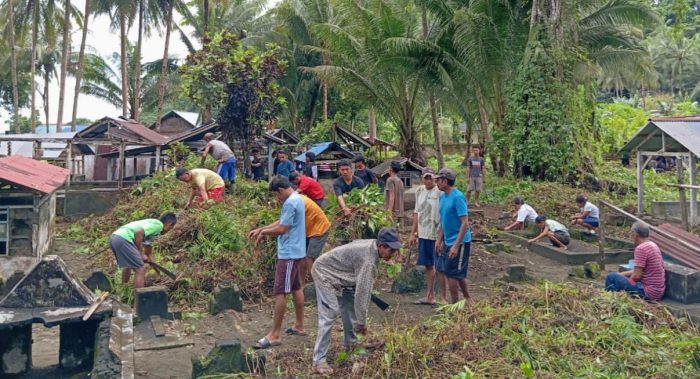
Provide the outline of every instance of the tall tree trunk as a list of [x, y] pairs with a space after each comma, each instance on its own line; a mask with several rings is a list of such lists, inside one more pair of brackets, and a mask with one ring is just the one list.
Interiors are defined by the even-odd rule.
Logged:
[[156, 117], [156, 131], [160, 133], [161, 125], [161, 117], [163, 109], [168, 65], [168, 55], [172, 21], [173, 15], [174, 0], [169, 0], [168, 5], [168, 11], [166, 23], [166, 29], [165, 42], [162, 65], [162, 69], [159, 87], [159, 96]]
[[126, 15], [123, 14], [119, 15], [120, 19], [120, 27], [121, 49], [121, 78], [122, 106], [122, 115], [125, 119], [128, 114], [128, 107], [129, 103], [128, 94], [128, 88], [127, 67], [128, 63], [127, 58], [127, 45], [127, 36], [126, 31], [127, 27], [126, 22]]
[[376, 113], [373, 106], [369, 106], [368, 111], [369, 136], [371, 142], [375, 141], [377, 137], [377, 136]]
[[133, 100], [134, 108], [132, 112], [133, 114], [133, 118], [137, 121], [139, 120], [140, 112], [141, 81], [141, 55], [144, 26], [144, 0], [139, 0], [139, 4], [138, 35], [135, 56], [134, 79], [134, 87]]
[[[442, 140], [439, 128], [436, 106], [435, 94], [430, 89], [429, 100], [432, 128], [434, 137], [436, 154], [437, 154], [438, 164], [439, 168], [445, 167], [444, 155], [443, 153]], [[427, 9], [423, 5], [421, 15], [421, 21], [423, 36], [424, 39], [428, 40], [428, 28]]]
[[208, 42], [208, 38], [209, 16], [209, 2], [208, 0], [204, 0], [203, 3], [203, 33], [202, 37], [203, 37], [202, 45], [204, 45]]
[[81, 43], [78, 60], [78, 67], [76, 72], [74, 97], [73, 106], [71, 126], [71, 132], [76, 132], [77, 116], [78, 105], [84, 60], [84, 53], [86, 44], [86, 40], [88, 32], [88, 24], [90, 12], [91, 0], [85, 0], [84, 18]]
[[325, 122], [328, 118], [328, 87], [327, 83], [324, 82], [323, 87], [323, 119]]
[[20, 133], [19, 103], [17, 71], [16, 46], [14, 32], [15, 32], [14, 17], [14, 5], [12, 0], [8, 0], [8, 20], [9, 40], [10, 48], [12, 92], [13, 104], [13, 111], [15, 131], [16, 133]]
[[56, 132], [60, 132], [63, 121], [63, 112], [65, 97], [65, 91], [68, 67], [69, 59], [70, 35], [71, 27], [70, 21], [71, 7], [70, 0], [65, 0], [64, 5], [64, 15], [63, 36], [62, 47], [61, 68], [60, 79], [59, 96], [58, 111], [56, 123]]
[[36, 126], [37, 122], [36, 115], [37, 110], [36, 103], [36, 79], [37, 49], [39, 14], [39, 9], [38, 4], [34, 3], [32, 11], [33, 12], [32, 21], [32, 35], [31, 58], [31, 113], [30, 117], [31, 123], [31, 129], [32, 133], [36, 133]]
[[50, 77], [51, 67], [48, 65], [44, 65], [44, 87], [43, 100], [45, 116], [46, 124], [46, 133], [49, 133], [49, 91]]

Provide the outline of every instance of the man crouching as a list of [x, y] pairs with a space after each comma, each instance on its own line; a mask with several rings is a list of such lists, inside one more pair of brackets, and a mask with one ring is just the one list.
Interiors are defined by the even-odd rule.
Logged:
[[378, 258], [389, 261], [401, 247], [397, 229], [385, 228], [380, 230], [376, 240], [357, 240], [334, 249], [320, 256], [313, 265], [312, 274], [316, 288], [318, 308], [318, 333], [313, 356], [313, 367], [319, 374], [330, 374], [334, 372], [325, 360], [330, 345], [332, 327], [339, 312], [343, 321], [344, 345], [349, 347], [356, 342], [356, 333], [363, 335], [367, 332], [366, 325], [367, 311], [371, 296]]

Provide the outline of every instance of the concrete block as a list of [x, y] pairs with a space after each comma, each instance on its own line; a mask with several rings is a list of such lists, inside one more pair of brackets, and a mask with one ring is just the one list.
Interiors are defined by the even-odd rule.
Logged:
[[[110, 331], [112, 319], [105, 319], [100, 322], [97, 331], [93, 367], [89, 378], [96, 379], [104, 379], [121, 378], [121, 363], [118, 356], [110, 350], [110, 343], [111, 333]], [[119, 339], [119, 343], [121, 343], [121, 339]]]
[[73, 369], [78, 369], [91, 368], [93, 365], [93, 358], [96, 341], [96, 335], [99, 322], [96, 320], [89, 320], [85, 322], [67, 323], [60, 325], [59, 362], [60, 368]]
[[687, 304], [700, 302], [700, 272], [680, 265], [669, 263], [665, 263], [665, 270], [666, 286], [665, 297]]
[[316, 304], [317, 301], [315, 284], [313, 283], [307, 283], [303, 289], [304, 297], [305, 302], [310, 302], [308, 303]]
[[168, 300], [167, 289], [162, 286], [139, 288], [135, 290], [135, 301], [136, 315], [140, 321], [146, 321], [150, 320], [150, 316], [157, 315], [164, 319], [168, 319]]
[[399, 273], [395, 278], [393, 282], [391, 291], [398, 294], [405, 293], [414, 293], [419, 292], [424, 289], [426, 285], [425, 281], [425, 277], [424, 273], [415, 269]]
[[32, 325], [29, 324], [4, 330], [0, 330], [0, 377], [12, 376], [22, 374], [26, 372], [30, 369], [32, 361]]
[[234, 282], [223, 282], [216, 287], [210, 297], [209, 308], [210, 313], [214, 315], [226, 309], [232, 309], [242, 313], [243, 309], [243, 304], [239, 287]]
[[83, 283], [91, 290], [94, 292], [97, 290], [103, 291], [112, 292], [112, 286], [108, 276], [101, 271], [94, 271]]
[[217, 341], [215, 346], [206, 357], [192, 357], [192, 378], [198, 378], [203, 376], [226, 373], [227, 374], [238, 373], [243, 371], [243, 357], [241, 349], [241, 344], [239, 340], [234, 339], [230, 340]]
[[520, 282], [526, 280], [526, 269], [525, 265], [521, 264], [510, 265], [507, 269], [507, 273], [505, 279], [505, 280], [509, 282]]

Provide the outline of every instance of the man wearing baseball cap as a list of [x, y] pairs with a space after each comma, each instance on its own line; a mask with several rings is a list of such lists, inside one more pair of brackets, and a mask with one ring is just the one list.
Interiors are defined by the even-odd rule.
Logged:
[[313, 357], [313, 367], [318, 374], [332, 374], [333, 370], [325, 360], [330, 346], [332, 327], [339, 312], [343, 321], [344, 343], [346, 348], [351, 347], [356, 341], [356, 333], [363, 335], [367, 332], [366, 325], [367, 310], [369, 304], [379, 258], [388, 261], [400, 250], [401, 244], [397, 230], [393, 228], [384, 228], [379, 231], [377, 239], [357, 240], [334, 249], [320, 256], [315, 262], [312, 269], [312, 275], [316, 289], [319, 319], [317, 337]]
[[[436, 304], [434, 290], [435, 264], [436, 257], [435, 250], [435, 245], [440, 221], [438, 204], [441, 192], [437, 187], [435, 181], [435, 171], [431, 168], [427, 167], [422, 170], [422, 184], [416, 191], [415, 199], [416, 198], [411, 235], [409, 241], [409, 245], [414, 246], [417, 241], [418, 247], [418, 254], [417, 265], [421, 265], [426, 267], [426, 274], [427, 292], [426, 297], [420, 299], [414, 302], [415, 304], [428, 305], [432, 305]], [[439, 276], [440, 281], [441, 299], [442, 303], [447, 303], [446, 296], [445, 276], [441, 274]]]
[[437, 268], [447, 277], [452, 303], [456, 303], [459, 297], [458, 288], [462, 293], [465, 299], [469, 299], [466, 279], [470, 254], [471, 233], [468, 223], [468, 210], [466, 198], [462, 192], [455, 188], [456, 173], [452, 169], [442, 168], [436, 178], [438, 187], [443, 193], [440, 197], [439, 202], [440, 226], [438, 230], [438, 238], [436, 244], [436, 249], [438, 256]]

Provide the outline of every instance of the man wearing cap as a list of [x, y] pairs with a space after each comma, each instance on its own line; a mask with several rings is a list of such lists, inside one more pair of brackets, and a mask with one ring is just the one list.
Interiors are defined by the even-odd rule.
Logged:
[[466, 198], [460, 190], [454, 187], [456, 174], [452, 169], [442, 168], [436, 177], [438, 188], [444, 193], [440, 195], [439, 203], [440, 225], [438, 229], [438, 238], [436, 242], [436, 249], [438, 256], [438, 271], [442, 271], [447, 278], [452, 303], [457, 303], [459, 289], [466, 300], [469, 296], [466, 279], [470, 254], [471, 231], [468, 224], [468, 210]]
[[334, 249], [320, 256], [313, 265], [312, 274], [316, 288], [318, 307], [318, 333], [313, 355], [313, 367], [318, 374], [332, 374], [333, 370], [325, 360], [330, 346], [332, 327], [339, 312], [343, 323], [344, 343], [346, 348], [351, 347], [356, 341], [356, 333], [363, 335], [367, 332], [366, 323], [367, 313], [379, 258], [388, 261], [397, 253], [401, 246], [397, 230], [392, 228], [384, 228], [379, 231], [377, 239], [365, 240], [357, 240]]
[[[427, 292], [426, 297], [420, 299], [414, 302], [415, 304], [432, 305], [436, 304], [434, 290], [435, 264], [436, 257], [435, 250], [435, 243], [440, 222], [439, 209], [439, 199], [441, 192], [437, 187], [435, 183], [435, 171], [431, 168], [427, 167], [422, 170], [422, 184], [416, 191], [415, 199], [416, 198], [412, 229], [411, 235], [409, 241], [409, 245], [414, 246], [417, 241], [418, 247], [418, 254], [417, 265], [421, 265], [426, 267], [426, 272]], [[439, 276], [441, 293], [441, 301], [447, 304], [446, 295], [446, 281], [444, 276], [441, 272]]]
[[229, 146], [225, 143], [216, 139], [214, 133], [206, 133], [203, 138], [206, 144], [201, 157], [201, 166], [203, 166], [209, 153], [217, 162], [216, 172], [225, 182], [229, 182], [232, 188], [235, 181], [236, 158]]
[[178, 167], [175, 174], [177, 179], [189, 184], [191, 188], [191, 192], [188, 200], [185, 206], [186, 210], [192, 203], [194, 199], [197, 206], [201, 206], [207, 200], [211, 199], [217, 202], [221, 202], [224, 193], [225, 183], [221, 177], [213, 171], [206, 169], [196, 169], [188, 170], [183, 167]]

